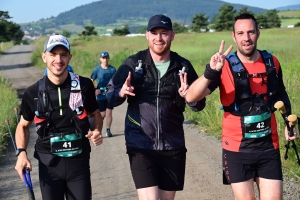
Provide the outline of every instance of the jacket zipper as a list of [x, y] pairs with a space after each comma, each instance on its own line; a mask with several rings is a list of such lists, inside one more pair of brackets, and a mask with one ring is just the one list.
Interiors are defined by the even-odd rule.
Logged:
[[156, 69], [158, 77], [157, 94], [157, 106], [156, 104], [157, 108], [156, 107], [157, 111], [157, 150], [160, 150], [160, 122], [159, 107], [159, 101], [160, 85], [160, 74], [159, 70]]

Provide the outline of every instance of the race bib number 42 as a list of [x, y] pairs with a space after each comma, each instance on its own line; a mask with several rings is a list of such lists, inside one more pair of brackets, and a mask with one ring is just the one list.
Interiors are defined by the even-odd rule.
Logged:
[[271, 113], [267, 112], [260, 115], [248, 116], [246, 116], [244, 118], [244, 137], [247, 138], [259, 138], [264, 137], [270, 134], [271, 132]]

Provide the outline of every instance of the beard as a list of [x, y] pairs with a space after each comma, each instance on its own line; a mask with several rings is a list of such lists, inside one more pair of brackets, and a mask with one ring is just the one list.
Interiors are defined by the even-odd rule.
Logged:
[[254, 45], [250, 48], [252, 49], [246, 50], [245, 51], [242, 47], [238, 47], [239, 52], [244, 56], [247, 57], [251, 57], [255, 54], [257, 46], [256, 44], [252, 44]]
[[153, 52], [158, 55], [161, 56], [165, 55], [166, 53], [170, 51], [171, 43], [172, 42], [167, 42], [169, 43], [165, 43], [162, 47], [158, 47], [154, 44], [153, 43], [149, 44], [149, 46], [152, 51]]

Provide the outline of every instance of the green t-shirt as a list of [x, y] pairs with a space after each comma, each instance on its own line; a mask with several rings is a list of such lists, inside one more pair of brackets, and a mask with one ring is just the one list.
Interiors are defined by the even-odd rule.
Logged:
[[156, 67], [159, 72], [160, 77], [158, 78], [161, 78], [166, 72], [170, 64], [170, 60], [168, 60], [164, 62], [154, 62], [154, 63]]

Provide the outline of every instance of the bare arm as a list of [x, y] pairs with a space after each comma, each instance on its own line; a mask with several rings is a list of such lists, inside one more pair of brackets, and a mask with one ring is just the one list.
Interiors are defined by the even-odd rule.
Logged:
[[[32, 122], [24, 119], [22, 115], [20, 121], [18, 124], [15, 135], [16, 145], [17, 148], [22, 148], [26, 149], [28, 145], [29, 139], [30, 137], [29, 128]], [[30, 161], [28, 160], [26, 152], [22, 151], [17, 158], [17, 160], [15, 168], [17, 171], [22, 180], [23, 179], [22, 175], [22, 171], [24, 167], [28, 167], [31, 171], [32, 170], [32, 166]]]
[[103, 124], [103, 120], [100, 113], [98, 109], [92, 113], [89, 114], [89, 119], [91, 126], [90, 130], [87, 135], [85, 135], [87, 138], [93, 142], [95, 146], [102, 144], [103, 140], [101, 131], [102, 129]]
[[222, 68], [223, 68], [225, 61], [226, 56], [229, 54], [233, 47], [232, 45], [223, 53], [225, 42], [223, 39], [222, 41], [218, 52], [212, 56], [210, 60], [210, 64], [207, 66], [205, 71], [203, 75], [199, 77], [196, 81], [193, 82], [189, 88], [185, 97], [187, 102], [194, 102], [198, 101], [202, 99], [206, 96], [212, 92], [208, 89], [209, 82], [210, 83], [216, 76], [220, 76]]
[[190, 85], [187, 91], [185, 98], [187, 102], [196, 102], [202, 99], [208, 95], [212, 92], [207, 88], [211, 80], [208, 79], [203, 76], [205, 75], [202, 75]]

